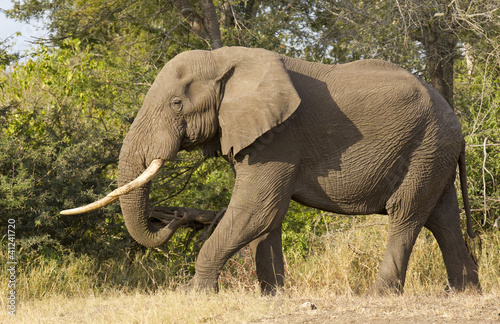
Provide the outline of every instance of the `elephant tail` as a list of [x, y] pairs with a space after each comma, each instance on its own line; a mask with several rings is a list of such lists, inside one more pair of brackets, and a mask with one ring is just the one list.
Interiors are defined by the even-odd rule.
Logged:
[[475, 238], [477, 235], [473, 228], [472, 222], [471, 209], [468, 195], [467, 180], [466, 166], [465, 153], [465, 145], [464, 145], [458, 161], [459, 167], [459, 175], [463, 200], [464, 207], [466, 215], [467, 233], [470, 238]]
[[[460, 154], [458, 163], [459, 165], [459, 175], [464, 206], [466, 216], [467, 232], [470, 239], [469, 240], [466, 236], [465, 241], [467, 249], [472, 259], [477, 266], [482, 252], [482, 241], [479, 235], [474, 231], [472, 223], [471, 209], [468, 195], [467, 182], [466, 168], [465, 151], [465, 143], [464, 143], [461, 154]], [[477, 238], [476, 242], [472, 239]]]

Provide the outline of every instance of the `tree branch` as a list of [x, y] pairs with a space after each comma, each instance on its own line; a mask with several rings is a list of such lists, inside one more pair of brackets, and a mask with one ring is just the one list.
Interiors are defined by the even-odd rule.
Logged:
[[176, 214], [186, 215], [184, 221], [178, 227], [186, 227], [198, 230], [200, 229], [207, 228], [211, 229], [218, 224], [219, 221], [225, 211], [225, 209], [219, 212], [181, 207], [154, 207], [152, 211], [151, 218], [156, 222], [152, 224], [158, 226], [158, 229], [163, 227], [169, 224], [176, 219]]

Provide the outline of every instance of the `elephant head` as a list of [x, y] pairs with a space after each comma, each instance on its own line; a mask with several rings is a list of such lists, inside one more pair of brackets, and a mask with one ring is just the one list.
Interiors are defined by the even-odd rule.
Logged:
[[299, 107], [300, 99], [290, 79], [280, 56], [267, 50], [232, 47], [219, 49], [214, 51], [191, 51], [180, 54], [166, 64], [157, 77], [147, 94], [142, 107], [134, 121], [125, 139], [120, 153], [118, 169], [118, 183], [120, 187], [105, 198], [89, 207], [82, 207], [65, 212], [66, 215], [84, 212], [98, 208], [119, 198], [127, 229], [134, 239], [145, 246], [155, 247], [163, 244], [172, 236], [176, 224], [156, 230], [150, 223], [151, 208], [149, 202], [150, 180], [165, 161], [174, 161], [179, 150], [190, 150], [198, 146], [203, 147], [205, 155], [212, 156], [219, 152], [231, 159], [240, 151], [251, 144], [259, 137], [288, 118]]

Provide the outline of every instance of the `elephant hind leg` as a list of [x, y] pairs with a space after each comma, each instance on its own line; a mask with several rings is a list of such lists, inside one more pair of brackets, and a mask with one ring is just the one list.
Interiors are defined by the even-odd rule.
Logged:
[[[368, 294], [375, 294], [402, 293], [404, 287], [408, 263], [415, 241], [425, 222], [425, 218], [418, 214], [407, 216], [403, 221], [398, 214], [397, 216], [389, 214], [388, 239], [385, 253], [375, 282]], [[398, 220], [393, 220], [396, 216]]]
[[405, 282], [407, 268], [410, 256], [417, 237], [427, 220], [436, 203], [445, 185], [433, 183], [439, 174], [439, 170], [435, 169], [429, 170], [429, 165], [425, 164], [416, 163], [410, 166], [401, 184], [389, 199], [386, 204], [386, 208], [388, 215], [388, 237], [386, 250], [381, 264], [380, 269], [371, 293], [381, 294], [390, 293], [402, 293]]
[[268, 233], [261, 236], [250, 243], [250, 247], [256, 266], [256, 271], [259, 283], [260, 283], [262, 294], [271, 295], [275, 294], [277, 290], [284, 285], [284, 266], [282, 249], [281, 226], [279, 228], [275, 229]]
[[478, 270], [476, 265], [467, 251], [460, 224], [460, 213], [455, 188], [452, 184], [444, 193], [429, 217], [425, 225], [434, 235], [440, 247], [446, 267], [448, 276], [448, 281], [451, 288], [458, 291], [462, 291], [470, 287], [480, 290], [480, 286], [478, 276]]

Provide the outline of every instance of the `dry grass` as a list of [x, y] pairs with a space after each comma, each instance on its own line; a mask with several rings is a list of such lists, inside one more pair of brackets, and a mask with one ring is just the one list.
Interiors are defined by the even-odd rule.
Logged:
[[[305, 261], [299, 257], [288, 259], [289, 276], [288, 282], [302, 291], [309, 289], [327, 289], [330, 293], [359, 295], [367, 291], [374, 281], [385, 250], [387, 233], [386, 218], [382, 216], [373, 216], [365, 220], [353, 219], [354, 225], [348, 229], [330, 233], [319, 239], [310, 256]], [[424, 229], [418, 237], [412, 253], [408, 268], [405, 287], [405, 292], [409, 294], [440, 294], [445, 288], [447, 280], [446, 271], [440, 250], [436, 241], [430, 232]], [[491, 233], [481, 235], [483, 245], [479, 262], [480, 281], [484, 292], [500, 295], [500, 232]]]
[[414, 295], [394, 296], [375, 298], [346, 295], [325, 294], [324, 291], [309, 294], [286, 290], [275, 297], [261, 297], [258, 293], [245, 290], [224, 290], [217, 295], [191, 294], [187, 295], [172, 291], [164, 291], [154, 294], [130, 294], [116, 293], [105, 297], [92, 296], [68, 299], [63, 296], [55, 296], [42, 300], [29, 301], [21, 304], [14, 323], [243, 323], [343, 323], [347, 322], [356, 323], [376, 322], [419, 323], [465, 323], [469, 322], [491, 323], [500, 322], [500, 296], [488, 294], [482, 296], [462, 294], [440, 295]]
[[[325, 236], [315, 239], [311, 253], [307, 258], [292, 254], [287, 257], [287, 285], [276, 297], [260, 297], [249, 253], [243, 253], [230, 261], [221, 276], [221, 293], [217, 295], [183, 294], [174, 291], [171, 278], [154, 293], [148, 292], [139, 284], [133, 290], [126, 286], [110, 289], [96, 289], [93, 280], [97, 278], [89, 265], [92, 260], [87, 258], [77, 258], [60, 266], [50, 263], [29, 267], [18, 272], [18, 283], [19, 295], [16, 318], [5, 317], [16, 323], [240, 323], [321, 323], [330, 322], [373, 323], [388, 322], [409, 323], [448, 322], [453, 323], [472, 322], [491, 323], [500, 322], [500, 232], [482, 235], [483, 247], [479, 267], [483, 295], [445, 293], [446, 273], [440, 252], [435, 240], [429, 232], [423, 231], [417, 241], [410, 261], [404, 295], [377, 298], [361, 297], [375, 279], [385, 246], [386, 229], [385, 218], [376, 216], [365, 219], [353, 219], [354, 225], [345, 227], [332, 226], [332, 230]], [[113, 273], [118, 272], [125, 276], [133, 276], [137, 271], [144, 275], [145, 259], [119, 261], [114, 265], [100, 265]], [[154, 281], [154, 273], [163, 271], [160, 264], [155, 264], [156, 270], [149, 269], [148, 276]], [[1, 323], [6, 307], [6, 300], [4, 294], [0, 298], [2, 310]], [[3, 280], [0, 284], [1, 291], [7, 291]]]
[[124, 294], [119, 292], [105, 297], [91, 296], [84, 298], [67, 299], [63, 296], [54, 296], [44, 300], [32, 301], [22, 304], [16, 317], [16, 322], [21, 323], [221, 323], [250, 322], [266, 316], [285, 316], [291, 307], [287, 306], [290, 301], [273, 298], [264, 298], [247, 291], [224, 291], [217, 295], [195, 294], [184, 294], [171, 291], [163, 291], [155, 294]]

